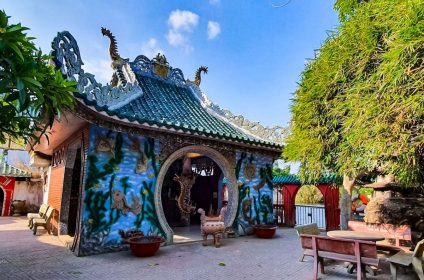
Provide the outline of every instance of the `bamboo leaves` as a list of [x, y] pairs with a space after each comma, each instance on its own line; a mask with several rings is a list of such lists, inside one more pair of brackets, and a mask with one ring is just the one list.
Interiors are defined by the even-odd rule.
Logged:
[[337, 0], [335, 6], [340, 14], [341, 24], [324, 43], [316, 58], [309, 63], [303, 73], [299, 87], [295, 94], [292, 110], [291, 134], [287, 140], [283, 155], [290, 160], [296, 160], [302, 163], [301, 176], [310, 181], [326, 172], [354, 175], [364, 171], [390, 173], [395, 174], [398, 181], [410, 186], [420, 185], [424, 174], [423, 155], [421, 151], [424, 144], [424, 62], [424, 5], [420, 0], [397, 1], [372, 0], [366, 1]]

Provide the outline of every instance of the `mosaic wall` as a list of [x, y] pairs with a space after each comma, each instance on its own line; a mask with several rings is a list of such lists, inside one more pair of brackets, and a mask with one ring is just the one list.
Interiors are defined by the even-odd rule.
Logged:
[[122, 237], [134, 232], [141, 232], [145, 235], [158, 235], [165, 236], [157, 218], [154, 201], [154, 190], [158, 173], [160, 168], [158, 160], [159, 154], [159, 141], [150, 138], [112, 131], [95, 126], [90, 127], [89, 147], [87, 157], [85, 181], [83, 199], [83, 211], [80, 247], [80, 255], [84, 255], [121, 250], [125, 245]]
[[252, 234], [253, 230], [252, 225], [257, 224], [268, 224], [273, 222], [272, 177], [272, 165], [273, 161], [272, 157], [255, 154], [251, 154], [237, 151], [236, 156], [236, 167], [235, 171], [238, 184], [239, 192], [238, 211], [234, 225], [240, 235]]

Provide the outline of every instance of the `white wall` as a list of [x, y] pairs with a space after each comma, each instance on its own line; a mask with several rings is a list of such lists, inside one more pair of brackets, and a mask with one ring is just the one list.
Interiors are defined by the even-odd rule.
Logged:
[[42, 204], [43, 198], [43, 189], [42, 182], [22, 181], [16, 181], [13, 196], [13, 200], [26, 200], [26, 205], [34, 205], [38, 206]]

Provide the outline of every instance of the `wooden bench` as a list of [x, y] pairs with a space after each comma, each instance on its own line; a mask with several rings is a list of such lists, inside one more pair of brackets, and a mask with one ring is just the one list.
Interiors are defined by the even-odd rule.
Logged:
[[28, 222], [28, 227], [32, 228], [32, 225], [33, 219], [38, 218], [44, 218], [49, 207], [47, 204], [42, 204], [39, 209], [39, 212], [37, 213], [29, 213], [27, 214]]
[[[316, 235], [320, 235], [320, 231], [316, 223], [313, 223], [309, 224], [297, 226], [294, 227], [297, 232], [298, 236], [302, 235], [300, 234]], [[307, 256], [311, 256], [313, 257], [312, 251], [310, 250], [303, 250], [303, 248], [301, 254], [299, 258], [299, 262], [303, 262], [304, 257]]]
[[365, 279], [365, 265], [379, 266], [379, 260], [377, 256], [377, 250], [375, 242], [356, 240], [334, 238], [323, 236], [301, 234], [300, 236], [302, 248], [306, 251], [311, 252], [314, 258], [314, 280], [318, 279], [318, 265], [320, 265], [321, 273], [324, 273], [324, 265], [323, 258], [354, 263], [357, 265], [357, 279]]
[[[390, 224], [366, 224], [365, 222], [353, 221], [348, 221], [348, 229], [353, 231], [376, 232], [382, 235], [386, 238], [395, 239], [395, 246], [398, 247], [400, 246], [400, 240], [405, 240], [410, 241], [412, 240], [411, 235], [411, 229], [409, 225], [403, 225], [397, 226]], [[378, 245], [382, 247], [387, 247], [388, 250], [390, 246]]]
[[34, 218], [32, 224], [33, 234], [36, 235], [38, 225], [43, 227], [47, 230], [50, 235], [51, 233], [51, 227], [50, 222], [54, 212], [54, 208], [53, 207], [49, 207], [44, 218]]
[[424, 275], [422, 263], [424, 255], [423, 256], [424, 246], [424, 240], [421, 240], [416, 246], [413, 252], [405, 252], [401, 251], [386, 260], [390, 263], [391, 276], [392, 280], [397, 280], [397, 266], [399, 265], [403, 266], [408, 267], [412, 264], [414, 270], [420, 280], [424, 280]]

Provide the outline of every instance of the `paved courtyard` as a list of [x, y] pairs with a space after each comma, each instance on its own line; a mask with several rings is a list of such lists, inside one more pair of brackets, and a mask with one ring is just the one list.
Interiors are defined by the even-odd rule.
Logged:
[[[144, 279], [170, 279], [174, 280], [209, 279], [312, 279], [313, 266], [311, 258], [306, 258], [303, 263], [298, 262], [300, 248], [298, 239], [293, 229], [279, 229], [276, 238], [269, 240], [258, 239], [251, 236], [232, 239], [224, 239], [222, 247], [217, 249], [212, 246], [204, 247], [199, 243], [182, 244], [162, 247], [156, 256], [148, 258], [135, 258], [127, 251], [84, 257], [75, 257], [61, 242], [56, 236], [50, 236], [41, 229], [36, 237], [26, 227], [26, 218], [0, 217], [0, 279]], [[341, 264], [326, 266], [326, 274], [319, 279], [356, 279], [356, 274], [349, 275]], [[369, 277], [369, 279], [389, 279], [390, 275], [387, 263], [383, 261], [376, 277]], [[414, 279], [413, 276], [403, 275], [397, 279]]]

